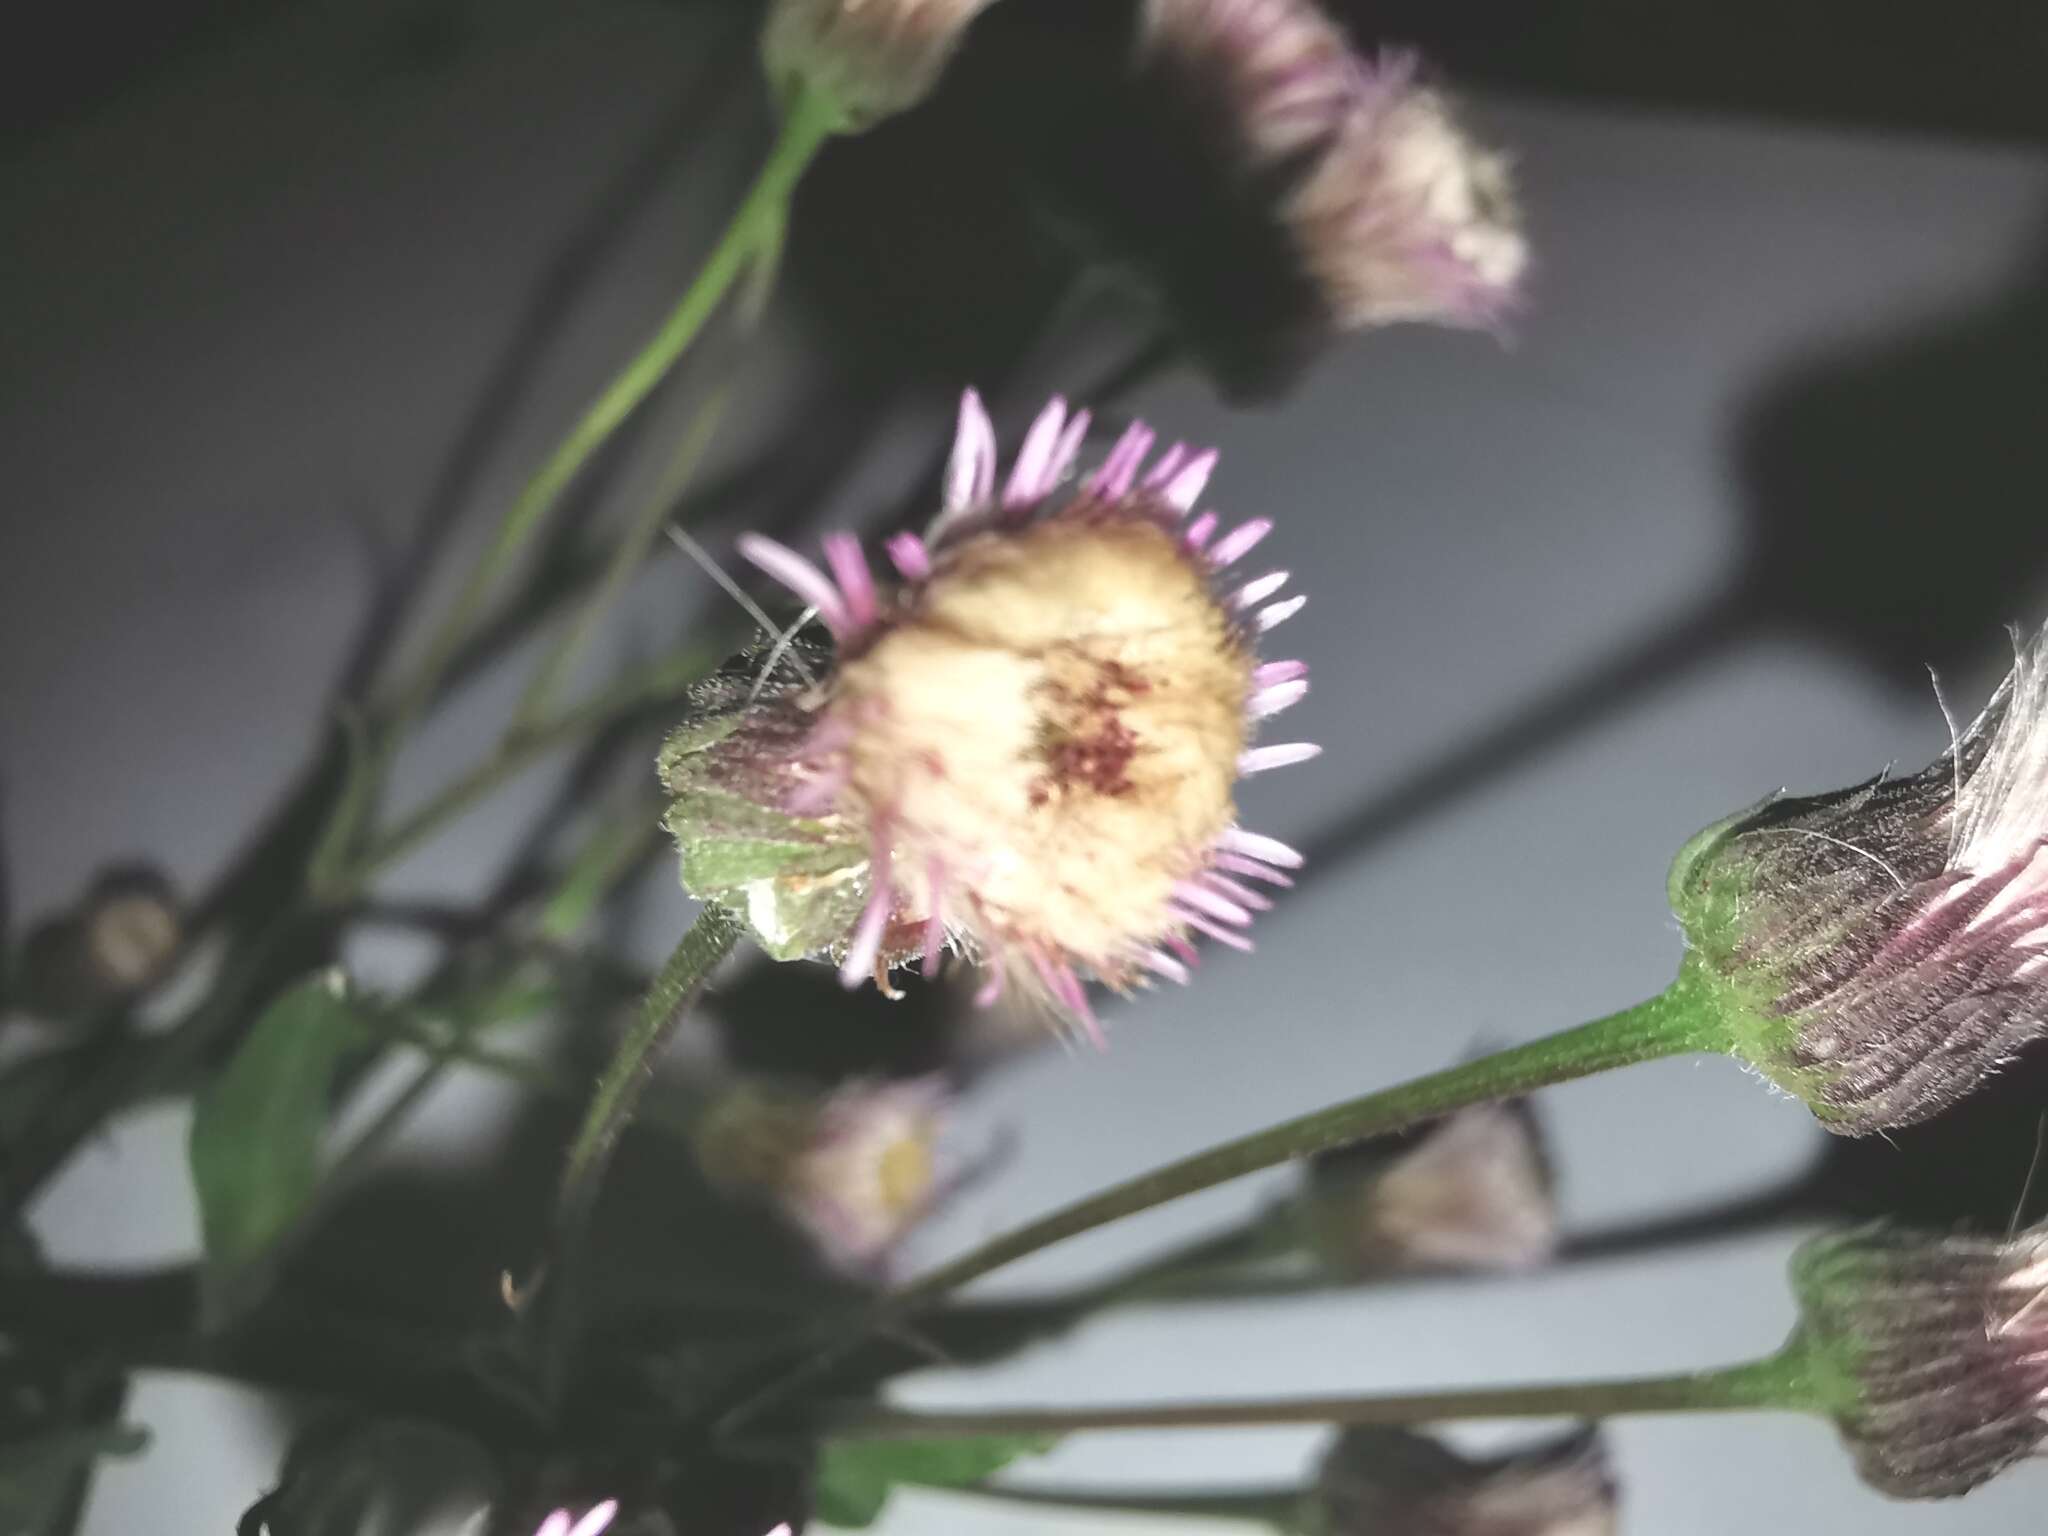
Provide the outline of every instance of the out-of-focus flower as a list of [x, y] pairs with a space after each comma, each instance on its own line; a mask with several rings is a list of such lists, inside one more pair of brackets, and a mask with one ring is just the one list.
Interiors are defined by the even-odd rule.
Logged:
[[1411, 1270], [1515, 1270], [1540, 1266], [1553, 1256], [1559, 1236], [1553, 1178], [1532, 1109], [1524, 1099], [1464, 1108], [1406, 1134], [1318, 1155], [1310, 1164], [1302, 1201], [1311, 1243], [1325, 1267], [1344, 1279]]
[[[1290, 847], [1237, 827], [1232, 796], [1238, 778], [1315, 756], [1313, 744], [1249, 745], [1255, 724], [1306, 694], [1305, 663], [1256, 660], [1255, 639], [1299, 610], [1305, 598], [1279, 598], [1286, 572], [1239, 579], [1237, 565], [1271, 527], [1258, 518], [1222, 533], [1215, 513], [1194, 511], [1217, 456], [1175, 444], [1148, 465], [1154, 434], [1135, 423], [1070, 495], [1062, 490], [1089, 422], [1056, 400], [1037, 418], [1000, 487], [993, 427], [972, 391], [964, 399], [941, 515], [925, 534], [897, 533], [885, 546], [897, 583], [878, 585], [855, 538], [842, 532], [824, 540], [829, 574], [777, 542], [748, 536], [740, 552], [807, 602], [838, 642], [835, 662], [811, 682], [686, 726], [663, 757], [691, 891], [730, 906], [779, 954], [804, 946], [836, 954], [849, 987], [910, 961], [932, 974], [949, 946], [985, 965], [984, 1002], [1018, 981], [1098, 1038], [1082, 978], [1126, 989], [1147, 974], [1187, 980], [1197, 934], [1249, 950], [1245, 929], [1302, 860]], [[729, 822], [707, 847], [706, 823]]]
[[806, 88], [830, 103], [841, 132], [856, 132], [915, 105], [930, 94], [971, 21], [992, 0], [772, 0], [762, 34], [763, 61], [772, 86], [786, 98]]
[[1317, 1489], [1322, 1528], [1331, 1536], [1605, 1536], [1618, 1532], [1617, 1488], [1604, 1442], [1595, 1430], [1581, 1431], [1549, 1445], [1490, 1459], [1468, 1459], [1430, 1437], [1404, 1430], [1367, 1427], [1345, 1431], [1324, 1461]]
[[1122, 216], [1112, 188], [1089, 188], [1081, 171], [1075, 219], [1163, 299], [1178, 328], [1216, 367], [1231, 394], [1266, 394], [1332, 335], [1403, 320], [1490, 328], [1512, 311], [1528, 259], [1504, 158], [1473, 143], [1443, 93], [1420, 82], [1413, 57], [1397, 52], [1366, 58], [1313, 0], [1144, 0], [1137, 46], [1136, 93], [1130, 108], [1148, 147], [1122, 174], [1142, 176], [1153, 159], [1173, 192], [1142, 201], [1143, 216]]
[[1813, 1240], [1798, 1253], [1793, 1272], [1801, 1307], [1800, 1339], [1840, 1400], [1836, 1420], [1866, 1482], [1896, 1498], [1940, 1498], [1965, 1493], [2048, 1444], [2048, 1227], [2037, 1227], [2008, 1240], [1917, 1233], [1876, 1226]]
[[699, 1160], [711, 1182], [731, 1193], [769, 1197], [814, 1239], [835, 1267], [856, 1275], [873, 1275], [944, 1193], [936, 1148], [945, 1123], [949, 1094], [941, 1081], [931, 1078], [905, 1081], [852, 1083], [822, 1097], [750, 1083], [733, 1089], [707, 1114], [697, 1133]]
[[1694, 948], [1690, 963], [1718, 993], [1719, 1011], [1738, 1036], [1738, 1054], [1810, 1105], [1827, 1128], [1854, 1135], [1926, 1119], [1965, 1095], [2048, 1026], [2048, 633], [2020, 645], [2016, 664], [1989, 704], [1946, 754], [1921, 773], [1820, 796], [1775, 799], [1699, 833], [1673, 864], [1670, 898]]
[[175, 890], [166, 876], [145, 865], [122, 865], [101, 872], [75, 908], [39, 926], [25, 942], [22, 989], [32, 1007], [63, 1018], [82, 1017], [131, 999], [162, 979], [183, 944], [183, 912]]
[[611, 1525], [617, 1514], [619, 1506], [616, 1501], [608, 1500], [595, 1505], [578, 1518], [569, 1509], [560, 1509], [549, 1514], [534, 1536], [601, 1536]]

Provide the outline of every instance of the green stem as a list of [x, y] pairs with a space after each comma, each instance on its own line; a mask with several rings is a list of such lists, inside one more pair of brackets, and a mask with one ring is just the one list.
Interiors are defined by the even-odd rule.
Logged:
[[599, 448], [663, 380], [692, 343], [766, 239], [779, 237], [787, 204], [801, 176], [833, 130], [830, 108], [809, 92], [791, 102], [777, 140], [750, 191], [689, 287], [653, 336], [593, 402], [507, 510], [493, 538], [428, 643], [420, 663], [400, 692], [387, 724], [386, 750], [409, 728], [473, 626], [492, 588], [551, 508]]
[[1304, 1491], [1293, 1486], [1251, 1490], [1130, 1493], [1082, 1489], [1019, 1487], [997, 1484], [976, 1484], [953, 1490], [992, 1501], [1091, 1512], [1153, 1514], [1259, 1523], [1278, 1530], [1294, 1529], [1304, 1513]]
[[633, 1114], [662, 1046], [669, 1040], [712, 969], [736, 946], [741, 931], [735, 921], [718, 906], [707, 904], [671, 954], [645, 996], [635, 1020], [601, 1076], [567, 1160], [558, 1200], [558, 1225], [572, 1231], [581, 1227], [619, 1138]]
[[646, 560], [672, 507], [691, 481], [709, 447], [726, 404], [726, 391], [718, 390], [700, 406], [662, 480], [657, 493], [648, 498], [614, 548], [601, 577], [555, 643], [542, 658], [520, 700], [507, 735], [512, 741], [538, 726], [560, 684], [588, 644], [605, 615]]
[[1806, 1349], [1796, 1340], [1776, 1355], [1733, 1367], [1657, 1377], [1391, 1395], [1310, 1397], [1280, 1400], [1095, 1407], [1061, 1410], [989, 1410], [954, 1413], [921, 1413], [866, 1406], [847, 1410], [833, 1421], [829, 1434], [840, 1439], [918, 1440], [999, 1435], [1057, 1435], [1082, 1431], [1252, 1427], [1301, 1424], [1402, 1425], [1462, 1420], [1573, 1417], [1597, 1420], [1621, 1415], [1742, 1411], [1826, 1412], [1828, 1403], [1813, 1387]]
[[1005, 1233], [886, 1296], [851, 1330], [726, 1413], [720, 1426], [729, 1429], [782, 1400], [789, 1392], [829, 1371], [877, 1327], [885, 1327], [985, 1275], [1069, 1238], [1190, 1194], [1284, 1162], [1412, 1127], [1456, 1109], [1518, 1096], [1542, 1087], [1679, 1054], [1728, 1050], [1731, 1044], [1710, 987], [1688, 965], [1670, 988], [1639, 1005], [1593, 1022], [1287, 1121], [1138, 1176]]

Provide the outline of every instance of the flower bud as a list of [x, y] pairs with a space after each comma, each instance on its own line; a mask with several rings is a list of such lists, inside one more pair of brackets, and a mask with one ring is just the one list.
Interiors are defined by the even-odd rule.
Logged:
[[147, 866], [119, 866], [103, 871], [74, 909], [38, 927], [25, 942], [22, 990], [33, 1008], [59, 1018], [82, 1018], [134, 998], [164, 977], [183, 943], [183, 917], [176, 893], [166, 876]]
[[811, 1237], [835, 1268], [865, 1277], [880, 1271], [899, 1242], [929, 1213], [944, 1191], [938, 1173], [937, 1147], [950, 1098], [941, 1080], [929, 1078], [908, 1081], [850, 1083], [823, 1097], [758, 1084], [737, 1087], [713, 1108], [696, 1134], [699, 1160], [710, 1182], [732, 1194], [766, 1196]]
[[762, 59], [772, 87], [786, 100], [805, 88], [826, 99], [841, 132], [855, 132], [918, 104], [931, 92], [970, 23], [991, 0], [772, 0], [762, 34]]
[[[1305, 352], [1330, 334], [1414, 319], [1475, 328], [1493, 325], [1511, 309], [1528, 259], [1503, 158], [1472, 143], [1443, 95], [1418, 83], [1414, 61], [1404, 54], [1365, 59], [1313, 0], [1145, 0], [1138, 55], [1141, 98], [1160, 119], [1178, 126], [1168, 153], [1198, 158], [1216, 187], [1201, 197], [1189, 186], [1185, 210], [1207, 209], [1222, 249], [1240, 253], [1232, 313], [1250, 308], [1270, 337], [1213, 340], [1209, 348], [1274, 356]], [[1175, 247], [1189, 232], [1165, 229], [1140, 266], [1162, 277], [1175, 315], [1199, 337], [1215, 331], [1219, 318], [1203, 313], [1216, 296], [1183, 289], [1181, 278], [1202, 276]]]
[[1738, 1054], [1807, 1103], [1830, 1130], [1859, 1135], [1925, 1120], [1970, 1092], [2048, 1026], [2048, 635], [2021, 647], [2015, 666], [1983, 712], [1940, 759], [1918, 774], [1813, 797], [1775, 798], [1700, 833], [1679, 855], [1671, 874], [1670, 899], [1692, 946], [1689, 964], [1718, 994], [1719, 1011], [1738, 1036]]
[[2048, 1228], [2038, 1227], [2010, 1239], [1931, 1235], [1873, 1226], [1808, 1242], [1794, 1260], [1793, 1277], [1801, 1308], [1800, 1342], [1840, 1404], [1834, 1416], [1865, 1481], [1894, 1498], [1939, 1498], [1964, 1494], [2015, 1463], [2038, 1453], [2048, 1438]]
[[1327, 1270], [1345, 1280], [1403, 1271], [1516, 1270], [1538, 1267], [1553, 1256], [1559, 1238], [1554, 1183], [1533, 1110], [1524, 1099], [1466, 1108], [1402, 1134], [1320, 1154], [1310, 1162], [1303, 1203], [1311, 1244]]
[[1313, 744], [1250, 745], [1256, 722], [1298, 701], [1308, 690], [1303, 662], [1258, 662], [1256, 638], [1298, 611], [1304, 598], [1276, 599], [1285, 571], [1241, 580], [1233, 568], [1271, 528], [1260, 518], [1219, 534], [1216, 514], [1194, 512], [1216, 457], [1176, 444], [1147, 467], [1153, 434], [1135, 423], [1070, 495], [1065, 487], [1089, 420], [1055, 400], [1036, 420], [999, 491], [993, 426], [971, 391], [963, 404], [942, 513], [924, 536], [900, 532], [885, 545], [899, 582], [883, 587], [850, 534], [826, 537], [829, 574], [775, 541], [749, 536], [740, 552], [807, 602], [837, 642], [829, 669], [735, 702], [732, 676], [663, 753], [686, 886], [733, 909], [773, 954], [830, 953], [849, 987], [913, 959], [931, 976], [949, 948], [985, 966], [984, 1003], [1015, 982], [1058, 1016], [1096, 1035], [1083, 977], [1128, 989], [1148, 974], [1186, 981], [1198, 933], [1249, 950], [1248, 928], [1301, 856], [1236, 825], [1232, 793], [1239, 777], [1313, 757]]
[[1618, 1532], [1617, 1491], [1604, 1440], [1590, 1428], [1555, 1442], [1496, 1458], [1470, 1460], [1429, 1437], [1403, 1429], [1363, 1427], [1345, 1431], [1324, 1461], [1317, 1489], [1326, 1536], [1604, 1536]]

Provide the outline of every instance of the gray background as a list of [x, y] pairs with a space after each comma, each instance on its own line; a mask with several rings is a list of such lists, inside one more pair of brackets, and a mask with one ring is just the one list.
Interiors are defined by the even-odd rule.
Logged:
[[[0, 170], [9, 322], [0, 441], [13, 502], [0, 526], [0, 767], [18, 904], [30, 914], [76, 893], [100, 861], [144, 849], [196, 885], [299, 760], [367, 584], [364, 529], [403, 525], [562, 240], [685, 85], [700, 42], [672, 12], [620, 5], [565, 18], [508, 5], [430, 70], [393, 66], [386, 7], [314, 9], [205, 50], [17, 151]], [[1284, 641], [1316, 664], [1315, 692], [1285, 723], [1329, 746], [1324, 759], [1249, 787], [1247, 824], [1295, 839], [1716, 591], [1739, 563], [1745, 500], [1729, 448], [1738, 414], [1786, 368], [1994, 311], [2037, 268], [2048, 165], [2020, 151], [1484, 102], [1484, 122], [1516, 150], [1539, 256], [1529, 312], [1506, 351], [1481, 338], [1404, 330], [1342, 347], [1281, 410], [1231, 414], [1195, 379], [1167, 380], [1138, 403], [1165, 430], [1224, 448], [1214, 504], [1279, 520], [1270, 546], [1313, 596]], [[1929, 758], [1946, 740], [1936, 701], [1815, 640], [1766, 633], [1720, 651], [1281, 907], [1249, 959], [1217, 952], [1196, 987], [1114, 1010], [1107, 1055], [1044, 1053], [989, 1081], [964, 1110], [963, 1146], [1015, 1131], [1012, 1160], [918, 1238], [913, 1259], [933, 1259], [1092, 1187], [1262, 1122], [1631, 1002], [1665, 984], [1680, 946], [1661, 899], [1667, 857], [1697, 826], [1776, 787], [1823, 788]], [[1527, 1280], [1116, 1318], [1001, 1368], [907, 1381], [904, 1397], [929, 1405], [1371, 1389], [1702, 1366], [1769, 1350], [1789, 1325], [1786, 1231]], [[1956, 1506], [1891, 1506], [1862, 1490], [1823, 1426], [1767, 1417], [1617, 1425], [1630, 1531], [2024, 1532], [2038, 1527], [2044, 1475], [2026, 1468]], [[1679, 1062], [1558, 1090], [1547, 1099], [1572, 1224], [1646, 1216], [1762, 1187], [1806, 1161], [1819, 1137], [1802, 1111], [1728, 1064]], [[470, 496], [481, 522], [664, 305], [733, 185], [723, 156], [671, 164], [582, 292]], [[158, 1377], [134, 1401], [156, 1447], [99, 1479], [88, 1531], [223, 1531], [274, 1471], [280, 1436], [256, 1399], [209, 1383]], [[137, 1115], [68, 1170], [35, 1213], [56, 1258], [114, 1266], [188, 1256], [195, 1236], [176, 1113]], [[1028, 1474], [1077, 1481], [1272, 1480], [1306, 1464], [1314, 1435], [1243, 1433], [1079, 1437]], [[1219, 1190], [1019, 1265], [990, 1294], [1080, 1278], [1255, 1207], [1284, 1175]], [[509, 819], [546, 789], [531, 779], [407, 865], [401, 888], [454, 893], [481, 886]], [[935, 385], [820, 513], [868, 509], [944, 438], [952, 405]], [[900, 1499], [887, 1532], [1140, 1528], [1140, 1522], [1011, 1512], [938, 1495]], [[810, 342], [784, 322], [743, 373], [734, 452], [794, 395]], [[493, 1084], [451, 1083], [406, 1150], [456, 1159], [510, 1104]], [[406, 765], [414, 793], [473, 750], [518, 679], [479, 688]], [[709, 599], [700, 574], [668, 560], [636, 592], [644, 635]], [[2042, 612], [1988, 611], [1953, 694], [1971, 708], [1997, 673], [1998, 624]], [[651, 955], [686, 917], [664, 876], [639, 918]], [[617, 499], [653, 483], [670, 402]], [[1012, 433], [1032, 400], [1001, 401]], [[373, 980], [406, 957], [366, 955]]]

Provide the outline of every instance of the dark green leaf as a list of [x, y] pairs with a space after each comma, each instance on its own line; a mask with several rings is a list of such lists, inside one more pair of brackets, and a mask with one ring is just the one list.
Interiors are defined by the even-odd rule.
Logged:
[[0, 1536], [40, 1536], [59, 1519], [70, 1497], [73, 1479], [101, 1455], [130, 1456], [139, 1453], [148, 1442], [147, 1432], [133, 1426], [109, 1425], [55, 1430], [0, 1447]]
[[987, 1436], [923, 1441], [827, 1441], [819, 1457], [815, 1513], [819, 1520], [845, 1529], [865, 1529], [878, 1518], [895, 1486], [963, 1487], [978, 1483], [1025, 1455], [1043, 1454], [1057, 1442], [1053, 1436]]
[[330, 1088], [345, 1050], [361, 1038], [355, 1011], [337, 972], [300, 983], [270, 1005], [224, 1070], [197, 1098], [189, 1141], [189, 1162], [198, 1199], [209, 1279], [216, 1286], [260, 1258], [300, 1213], [318, 1183]]

